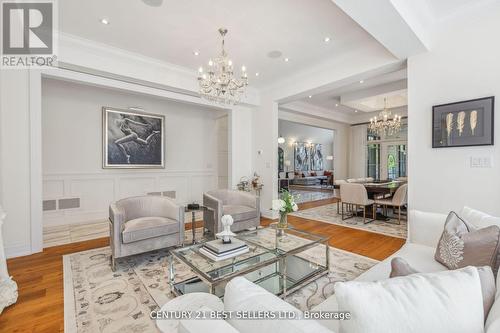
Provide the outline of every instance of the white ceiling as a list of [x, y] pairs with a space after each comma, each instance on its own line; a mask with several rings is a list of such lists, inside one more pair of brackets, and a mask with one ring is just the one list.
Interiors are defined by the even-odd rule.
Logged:
[[437, 19], [441, 19], [452, 15], [458, 11], [462, 10], [469, 6], [476, 5], [480, 3], [485, 2], [485, 0], [426, 0], [427, 6], [433, 16]]
[[328, 91], [317, 94], [312, 94], [307, 97], [300, 99], [299, 102], [305, 103], [338, 113], [352, 115], [357, 112], [372, 112], [384, 109], [384, 98], [387, 98], [387, 106], [390, 108], [402, 107], [407, 105], [407, 100], [406, 79], [407, 75], [406, 68], [402, 68], [397, 70], [373, 77], [369, 78]]
[[342, 104], [352, 109], [365, 112], [372, 112], [382, 110], [386, 105], [387, 102], [387, 108], [395, 108], [400, 107], [407, 106], [407, 92], [406, 88], [401, 90], [392, 91], [380, 94], [377, 94], [345, 102]]
[[[62, 32], [127, 50], [170, 63], [190, 68], [195, 72], [200, 65], [205, 65], [209, 58], [219, 54], [220, 41], [217, 29], [222, 26], [227, 27], [229, 31], [226, 41], [226, 49], [237, 67], [245, 64], [250, 74], [250, 84], [258, 87], [295, 72], [334, 58], [344, 56], [351, 52], [369, 52], [373, 49], [374, 39], [330, 0], [257, 0], [253, 1], [235, 0], [164, 0], [160, 7], [147, 6], [142, 0], [65, 0], [59, 2], [60, 20], [60, 28]], [[278, 59], [272, 59], [267, 56], [269, 51], [280, 50], [284, 55]], [[110, 25], [105, 25], [99, 21], [103, 18], [109, 19]], [[376, 44], [377, 51], [387, 52], [380, 44]], [[326, 44], [323, 40], [325, 36], [331, 37], [331, 42]], [[194, 50], [199, 51], [199, 56], [192, 55]], [[284, 57], [290, 58], [289, 62], [283, 62]], [[260, 72], [259, 77], [255, 77], [255, 72]], [[149, 0], [151, 4], [159, 0]]]

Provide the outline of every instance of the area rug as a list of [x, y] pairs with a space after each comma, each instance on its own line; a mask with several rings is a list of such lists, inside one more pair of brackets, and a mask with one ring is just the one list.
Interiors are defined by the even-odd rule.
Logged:
[[296, 203], [301, 203], [320, 200], [329, 199], [334, 197], [334, 195], [333, 191], [328, 191], [323, 192], [319, 191], [311, 191], [294, 189], [290, 189], [290, 193], [296, 197]]
[[[364, 225], [363, 217], [354, 217], [343, 221], [341, 215], [337, 213], [337, 204], [329, 204], [292, 213], [291, 215], [307, 219], [315, 220], [323, 222], [371, 232], [404, 239], [407, 239], [407, 221], [402, 219], [399, 226], [397, 220], [392, 218], [387, 221], [378, 220]], [[369, 218], [370, 213], [367, 212], [367, 221]]]
[[[122, 260], [116, 272], [110, 270], [110, 249], [106, 247], [67, 255], [63, 257], [64, 271], [65, 332], [87, 333], [102, 332], [109, 333], [114, 332], [127, 333], [158, 332], [154, 321], [149, 318], [149, 313], [160, 308], [164, 304], [174, 297], [171, 293], [167, 278], [169, 254], [167, 250], [163, 250], [135, 256]], [[287, 297], [286, 301], [302, 310], [311, 309], [333, 293], [333, 284], [338, 281], [352, 280], [377, 263], [375, 260], [337, 249], [331, 247], [330, 256], [330, 274], [316, 280]], [[324, 244], [308, 250], [305, 255], [311, 258], [317, 258], [319, 262], [324, 262]], [[175, 270], [178, 281], [191, 277], [193, 273], [185, 266], [176, 262]]]

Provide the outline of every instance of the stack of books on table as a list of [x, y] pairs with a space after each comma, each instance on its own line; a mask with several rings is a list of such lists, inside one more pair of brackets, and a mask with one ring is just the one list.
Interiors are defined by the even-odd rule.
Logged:
[[219, 239], [207, 242], [199, 249], [200, 253], [209, 258], [215, 261], [219, 261], [231, 258], [245, 253], [249, 251], [249, 248], [247, 244], [240, 240], [233, 238], [231, 243], [227, 244], [223, 244], [221, 239]]

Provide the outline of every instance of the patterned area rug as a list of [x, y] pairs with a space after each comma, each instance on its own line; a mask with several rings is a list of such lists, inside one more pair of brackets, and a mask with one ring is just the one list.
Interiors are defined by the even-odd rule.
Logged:
[[333, 191], [313, 191], [294, 189], [290, 189], [290, 193], [296, 196], [296, 203], [301, 203], [320, 200], [333, 198], [335, 196], [334, 195]]
[[[303, 210], [290, 214], [291, 215], [337, 225], [377, 233], [394, 237], [406, 239], [407, 237], [407, 220], [402, 219], [399, 226], [397, 220], [392, 218], [387, 222], [378, 220], [364, 225], [362, 217], [354, 217], [343, 221], [341, 215], [337, 213], [337, 204], [330, 204], [309, 209]], [[370, 214], [367, 211], [367, 221]]]
[[[162, 250], [132, 257], [121, 261], [116, 273], [110, 270], [110, 248], [101, 248], [67, 255], [63, 258], [64, 268], [65, 332], [89, 333], [100, 332], [114, 332], [127, 333], [158, 332], [154, 321], [149, 318], [149, 313], [159, 308], [175, 296], [171, 294], [168, 282], [168, 250]], [[375, 260], [337, 249], [331, 247], [330, 256], [330, 274], [316, 280], [287, 297], [287, 301], [301, 310], [309, 309], [318, 304], [333, 293], [333, 284], [338, 281], [352, 280], [377, 263]], [[304, 252], [304, 256], [320, 263], [324, 261], [324, 244]], [[177, 282], [190, 277], [194, 274], [184, 265], [176, 263], [175, 271]]]

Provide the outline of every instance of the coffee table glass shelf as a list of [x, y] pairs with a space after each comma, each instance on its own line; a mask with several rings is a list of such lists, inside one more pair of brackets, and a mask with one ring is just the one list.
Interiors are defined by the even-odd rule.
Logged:
[[[188, 246], [171, 251], [169, 279], [173, 293], [179, 295], [195, 292], [208, 292], [222, 298], [224, 294], [225, 285], [233, 278], [237, 276], [243, 276], [276, 295], [284, 297], [315, 279], [328, 273], [329, 261], [329, 254], [328, 237], [317, 235], [291, 228], [287, 229], [285, 238], [277, 238], [275, 224], [271, 226], [237, 234], [236, 238], [245, 242], [249, 247], [249, 252], [236, 257], [216, 262], [206, 257], [199, 251], [203, 243]], [[196, 276], [183, 281], [175, 281], [174, 260], [184, 263], [193, 271]], [[321, 258], [311, 252], [317, 253], [321, 250]]]

